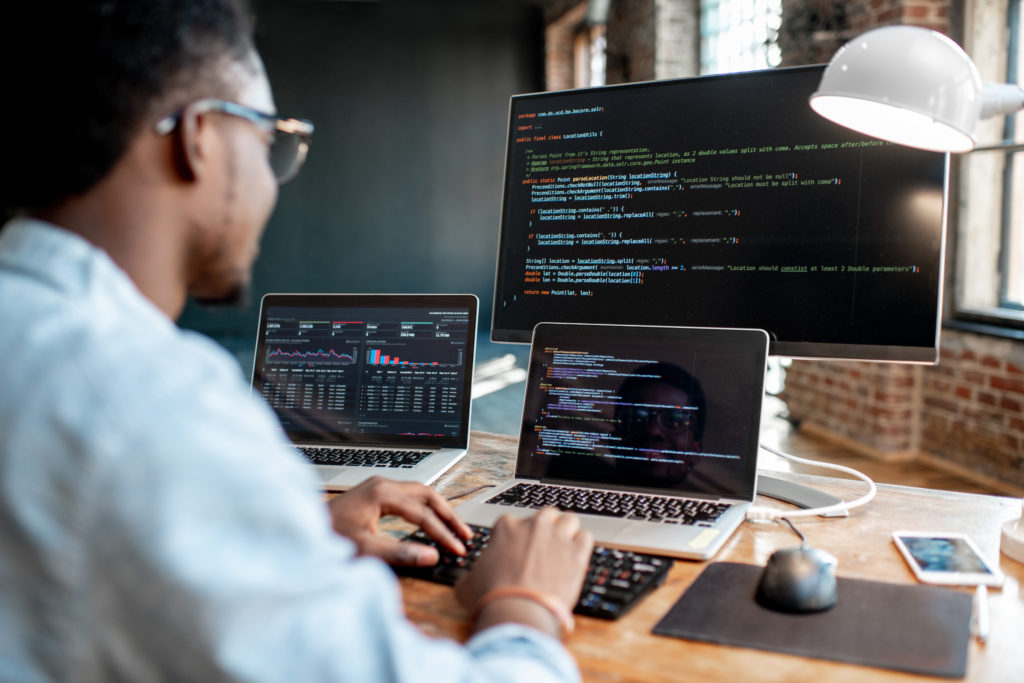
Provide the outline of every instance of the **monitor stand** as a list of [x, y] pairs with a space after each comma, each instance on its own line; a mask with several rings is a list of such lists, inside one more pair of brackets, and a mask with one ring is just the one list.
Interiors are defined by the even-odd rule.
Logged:
[[[807, 509], [834, 505], [842, 502], [842, 500], [830, 494], [799, 484], [764, 474], [758, 471], [757, 494], [793, 504], [803, 509]], [[820, 515], [824, 517], [843, 517], [848, 516], [848, 512], [844, 511]]]

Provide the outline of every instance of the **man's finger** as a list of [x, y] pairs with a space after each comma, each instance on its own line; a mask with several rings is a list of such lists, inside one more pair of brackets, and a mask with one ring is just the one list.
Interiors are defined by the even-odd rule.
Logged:
[[360, 554], [376, 556], [389, 564], [397, 566], [434, 566], [439, 560], [439, 555], [437, 549], [427, 545], [411, 542], [402, 542], [389, 538], [368, 535], [360, 539], [358, 543]]
[[572, 513], [562, 513], [555, 522], [555, 527], [563, 534], [567, 537], [573, 537], [580, 527], [580, 521], [578, 516]]
[[448, 549], [459, 555], [465, 555], [467, 551], [464, 545], [455, 535], [449, 526], [444, 523], [430, 508], [424, 507], [420, 520], [418, 524], [429, 536], [440, 543]]
[[438, 494], [436, 497], [437, 505], [432, 499], [431, 504], [435, 512], [447, 526], [453, 530], [461, 539], [468, 540], [472, 538], [473, 534], [472, 530], [458, 515], [449, 502], [445, 500]]
[[[388, 497], [384, 511], [388, 514], [396, 514], [421, 528], [432, 538], [456, 554], [464, 555], [466, 550], [462, 542], [458, 539], [450, 526], [438, 515], [446, 515], [445, 519], [451, 518], [457, 522], [456, 528], [462, 536], [462, 528], [469, 531], [465, 524], [455, 516], [447, 502], [432, 490], [420, 485], [415, 485], [393, 489]], [[471, 537], [471, 532], [464, 537]]]

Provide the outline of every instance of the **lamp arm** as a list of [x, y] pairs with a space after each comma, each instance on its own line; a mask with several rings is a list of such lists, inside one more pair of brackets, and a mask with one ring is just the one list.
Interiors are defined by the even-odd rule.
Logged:
[[973, 153], [978, 152], [997, 151], [1005, 153], [1024, 151], [1024, 143], [1018, 143], [1011, 140], [1006, 140], [998, 144], [982, 146], [977, 146], [969, 152]]
[[980, 119], [1013, 113], [1024, 108], [1024, 91], [1018, 85], [1010, 84], [984, 83], [982, 90], [982, 101], [980, 113]]

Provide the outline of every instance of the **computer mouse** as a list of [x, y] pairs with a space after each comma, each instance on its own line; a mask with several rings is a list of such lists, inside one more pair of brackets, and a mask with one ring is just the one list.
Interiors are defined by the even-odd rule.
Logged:
[[806, 613], [823, 611], [834, 607], [837, 598], [835, 568], [837, 564], [836, 558], [823, 550], [801, 546], [777, 550], [770, 556], [762, 573], [756, 591], [755, 598], [760, 605], [776, 611], [792, 613]]

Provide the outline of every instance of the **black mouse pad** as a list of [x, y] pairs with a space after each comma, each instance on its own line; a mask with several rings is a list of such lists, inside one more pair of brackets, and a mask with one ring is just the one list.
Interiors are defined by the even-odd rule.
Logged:
[[837, 606], [825, 612], [795, 615], [776, 612], [758, 605], [754, 597], [762, 566], [720, 562], [709, 565], [652, 630], [655, 634], [832, 660], [935, 676], [958, 677], [965, 676], [972, 606], [972, 596], [940, 587], [896, 584], [839, 578], [837, 582]]

